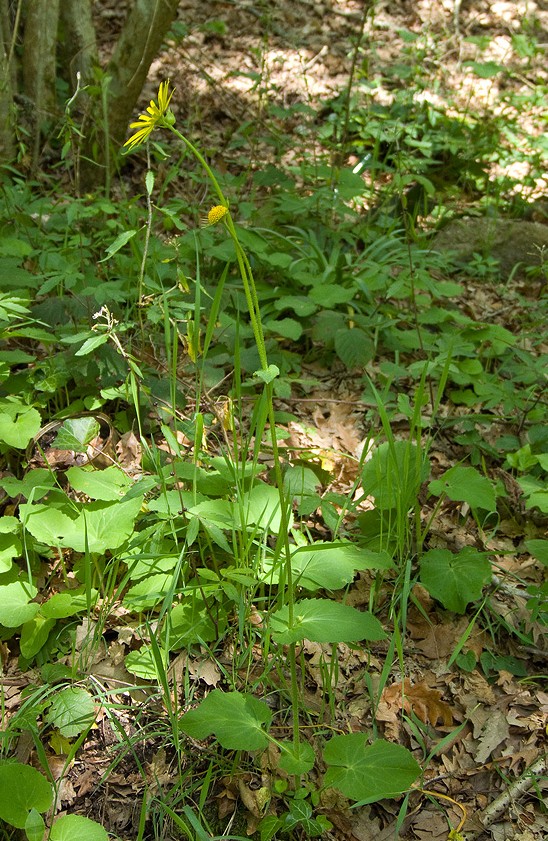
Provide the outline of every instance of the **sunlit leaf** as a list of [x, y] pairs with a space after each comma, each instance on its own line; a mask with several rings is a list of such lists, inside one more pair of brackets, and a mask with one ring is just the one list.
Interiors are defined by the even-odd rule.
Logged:
[[89, 728], [93, 724], [96, 714], [95, 703], [87, 691], [78, 687], [67, 687], [56, 693], [46, 715], [46, 721], [52, 726], [56, 727], [65, 738], [73, 738]]
[[104, 828], [93, 820], [79, 815], [71, 814], [69, 815], [63, 815], [54, 822], [49, 835], [49, 841], [81, 841], [108, 841], [108, 834]]
[[379, 621], [370, 612], [362, 612], [353, 607], [326, 599], [305, 599], [295, 603], [293, 607], [293, 616], [290, 622], [290, 608], [286, 605], [271, 615], [270, 626], [274, 641], [283, 644], [288, 644], [306, 639], [317, 642], [328, 643], [350, 642], [364, 640], [379, 640], [385, 638], [385, 634]]
[[250, 695], [237, 692], [226, 692], [216, 689], [207, 695], [198, 708], [187, 712], [180, 721], [180, 728], [194, 739], [202, 740], [211, 735], [215, 736], [223, 748], [234, 750], [246, 750], [251, 751], [265, 748], [269, 741], [265, 731], [270, 725], [272, 714], [268, 706]]
[[490, 580], [492, 572], [490, 563], [486, 554], [480, 552], [473, 547], [466, 547], [456, 554], [446, 549], [432, 549], [425, 553], [420, 560], [420, 579], [431, 595], [439, 601], [448, 609], [458, 613], [464, 613], [467, 604], [480, 598], [485, 584]]
[[44, 776], [31, 766], [17, 763], [0, 764], [0, 819], [17, 828], [21, 829], [25, 827], [30, 811], [34, 809], [39, 812], [45, 812], [50, 808], [53, 801], [53, 793], [52, 786]]
[[420, 774], [420, 767], [410, 752], [402, 746], [379, 739], [371, 745], [366, 745], [366, 738], [363, 732], [334, 736], [324, 747], [323, 759], [329, 767], [324, 777], [324, 785], [336, 787], [347, 797], [353, 800], [372, 802], [382, 799], [395, 797], [407, 790]]

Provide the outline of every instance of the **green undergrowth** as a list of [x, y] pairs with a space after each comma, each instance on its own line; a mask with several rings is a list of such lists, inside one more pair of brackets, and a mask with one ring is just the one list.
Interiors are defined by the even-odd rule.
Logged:
[[[65, 775], [100, 721], [108, 720], [115, 737], [107, 773], [132, 761], [146, 783], [137, 838], [215, 836], [209, 805], [227, 779], [252, 777], [260, 782], [242, 798], [259, 838], [320, 836], [331, 829], [325, 805], [333, 795], [356, 806], [397, 797], [401, 822], [422, 775], [449, 739], [430, 728], [429, 739], [405, 746], [384, 739], [374, 712], [394, 667], [405, 673], [407, 616], [420, 583], [445, 617], [466, 614], [471, 620], [450, 661], [460, 668], [522, 672], [522, 662], [485, 653], [478, 664], [465, 643], [477, 622], [490, 630], [494, 644], [505, 635], [533, 645], [532, 627], [546, 624], [546, 584], [512, 581], [526, 596], [527, 619], [503, 625], [488, 607], [502, 575], [490, 541], [510, 529], [516, 552], [547, 565], [548, 433], [546, 402], [545, 264], [515, 287], [481, 256], [467, 269], [436, 249], [431, 228], [452, 216], [464, 193], [478, 212], [514, 207], [507, 183], [489, 184], [488, 167], [510, 133], [510, 119], [452, 118], [401, 93], [393, 105], [361, 110], [350, 101], [327, 103], [321, 135], [326, 157], [296, 166], [271, 165], [223, 180], [223, 192], [209, 169], [192, 176], [211, 189], [219, 223], [199, 227], [199, 210], [156, 182], [154, 164], [145, 172], [143, 197], [116, 199], [60, 195], [55, 184], [31, 183], [9, 172], [2, 183], [3, 210], [0, 220], [0, 440], [3, 517], [0, 523], [0, 635], [28, 681], [16, 712], [9, 715], [2, 696], [0, 820], [39, 841], [58, 792], [47, 757], [62, 757]], [[302, 421], [298, 400], [314, 391], [319, 369], [350, 378], [363, 407], [364, 443], [361, 456], [348, 454], [354, 485], [340, 489], [336, 474], [311, 450], [294, 451], [287, 424]], [[338, 677], [337, 645], [383, 653], [385, 665], [374, 683], [366, 669], [362, 683], [372, 711], [364, 730], [350, 733], [334, 700]], [[53, 823], [48, 838], [106, 839], [103, 826], [70, 813]], [[306, 706], [305, 644], [319, 649], [321, 711]], [[519, 322], [477, 315], [470, 303], [470, 288], [519, 310]], [[141, 752], [146, 744], [167, 754], [172, 781], [152, 786]], [[116, 640], [117, 680], [108, 682], [95, 667]], [[465, 546], [433, 540], [448, 519], [466, 533]], [[357, 574], [367, 581], [367, 605], [348, 602]], [[23, 733], [33, 746], [33, 767], [14, 760]], [[440, 467], [432, 455], [442, 441], [451, 441], [451, 466]], [[200, 661], [213, 670], [208, 692], [195, 676]], [[358, 157], [358, 165], [334, 165], [332, 151]], [[203, 160], [190, 142], [176, 135], [199, 166]], [[186, 176], [174, 166], [167, 183]], [[344, 137], [336, 128], [347, 113]]]

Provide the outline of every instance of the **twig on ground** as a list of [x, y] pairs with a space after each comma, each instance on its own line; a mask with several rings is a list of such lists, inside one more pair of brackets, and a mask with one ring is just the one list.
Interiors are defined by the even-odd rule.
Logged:
[[[545, 754], [540, 757], [525, 771], [523, 775], [516, 780], [503, 791], [495, 800], [491, 802], [481, 814], [475, 816], [478, 821], [482, 824], [485, 831], [492, 825], [507, 811], [510, 804], [522, 797], [532, 785], [535, 778], [546, 774], [548, 766], [548, 756]], [[482, 835], [484, 830], [483, 829], [472, 832], [466, 835], [467, 841], [475, 841]]]

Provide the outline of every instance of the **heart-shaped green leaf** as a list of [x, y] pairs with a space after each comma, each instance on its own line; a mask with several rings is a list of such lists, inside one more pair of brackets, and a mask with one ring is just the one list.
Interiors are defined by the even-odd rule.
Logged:
[[94, 821], [83, 816], [71, 814], [72, 815], [64, 815], [55, 821], [51, 829], [49, 836], [49, 841], [83, 841], [108, 841], [108, 834], [104, 828]]
[[410, 752], [402, 746], [379, 739], [371, 745], [366, 745], [366, 736], [362, 733], [353, 733], [333, 737], [326, 745], [323, 752], [324, 761], [329, 766], [324, 778], [324, 784], [338, 789], [351, 800], [373, 802], [380, 799], [395, 797], [407, 790], [420, 774], [420, 767]]
[[0, 819], [13, 826], [21, 829], [25, 827], [30, 811], [34, 809], [39, 812], [46, 812], [51, 806], [53, 799], [53, 792], [50, 784], [44, 776], [31, 766], [17, 763], [0, 764]]
[[50, 706], [46, 716], [47, 722], [58, 729], [63, 737], [72, 738], [77, 736], [92, 725], [96, 714], [95, 705], [89, 693], [78, 687], [67, 687], [56, 694]]
[[270, 724], [272, 716], [269, 706], [250, 695], [237, 692], [226, 693], [216, 689], [207, 695], [198, 708], [187, 712], [180, 721], [180, 728], [194, 739], [202, 740], [213, 734], [224, 748], [232, 750], [246, 750], [251, 751], [265, 748], [269, 741], [265, 731]]
[[37, 588], [25, 582], [16, 581], [0, 586], [0, 624], [9, 627], [17, 627], [32, 619], [39, 610], [39, 605], [31, 601], [37, 594]]
[[59, 429], [53, 443], [54, 448], [86, 453], [87, 445], [99, 434], [100, 428], [100, 423], [93, 417], [81, 417], [66, 420]]
[[492, 572], [490, 563], [486, 554], [478, 552], [474, 547], [464, 547], [457, 555], [446, 549], [433, 549], [425, 553], [420, 560], [420, 579], [431, 595], [439, 601], [448, 609], [457, 613], [464, 613], [467, 604], [480, 598], [484, 585], [490, 580]]
[[293, 617], [290, 625], [289, 610], [287, 605], [271, 615], [270, 626], [274, 641], [283, 644], [288, 644], [306, 639], [322, 643], [334, 643], [385, 639], [385, 634], [379, 621], [370, 612], [362, 612], [353, 607], [326, 599], [305, 599], [295, 603], [293, 607]]
[[429, 491], [437, 496], [444, 494], [451, 500], [467, 502], [472, 508], [480, 508], [489, 511], [496, 511], [496, 498], [494, 486], [488, 478], [480, 474], [474, 467], [458, 465], [444, 472], [440, 478], [429, 483]]

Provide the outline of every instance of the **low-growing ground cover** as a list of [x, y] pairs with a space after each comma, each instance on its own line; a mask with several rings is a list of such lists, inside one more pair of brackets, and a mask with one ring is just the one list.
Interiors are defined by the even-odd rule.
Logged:
[[[177, 91], [164, 80], [123, 154], [132, 175], [109, 195], [78, 197], [47, 178], [32, 182], [11, 171], [3, 180], [0, 438], [2, 461], [0, 616], [3, 664], [0, 811], [5, 837], [40, 839], [58, 812], [49, 837], [145, 839], [230, 837], [285, 838], [472, 838], [492, 827], [492, 838], [540, 839], [547, 825], [543, 802], [546, 708], [545, 667], [548, 435], [546, 421], [546, 260], [541, 236], [519, 224], [545, 225], [539, 98], [546, 90], [534, 15], [512, 34], [510, 59], [492, 57], [496, 37], [451, 31], [463, 50], [474, 50], [459, 92], [436, 89], [448, 34], [412, 22], [398, 34], [400, 63], [379, 69], [374, 20], [341, 3], [357, 30], [347, 42], [351, 60], [340, 93], [280, 108], [274, 96], [282, 85], [265, 71], [252, 79], [261, 118], [224, 138], [229, 169], [214, 165], [216, 130], [203, 137], [178, 117]], [[454, 218], [515, 219], [515, 250], [501, 266], [494, 248], [501, 233], [485, 235], [471, 255], [449, 247], [442, 227]], [[490, 85], [487, 105], [461, 99], [470, 79]], [[536, 238], [524, 254], [525, 229]], [[224, 32], [207, 21], [213, 40]]]

